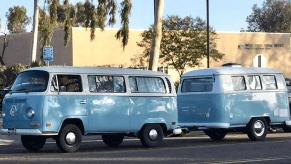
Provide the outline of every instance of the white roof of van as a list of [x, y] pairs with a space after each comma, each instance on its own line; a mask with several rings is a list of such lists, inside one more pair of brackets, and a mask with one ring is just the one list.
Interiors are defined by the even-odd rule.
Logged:
[[253, 74], [281, 74], [282, 72], [278, 70], [270, 68], [266, 68], [250, 67], [215, 67], [217, 68], [212, 68], [202, 69], [191, 71], [183, 74], [182, 77], [193, 76], [208, 76], [221, 74], [230, 75], [234, 75]]
[[122, 68], [118, 68], [98, 67], [81, 67], [63, 66], [51, 66], [47, 67], [38, 67], [30, 68], [23, 71], [39, 70], [56, 73], [77, 73], [96, 74], [106, 74], [125, 75], [144, 75], [163, 76], [169, 76], [168, 74], [160, 72], [154, 71], [144, 70], [132, 69]]

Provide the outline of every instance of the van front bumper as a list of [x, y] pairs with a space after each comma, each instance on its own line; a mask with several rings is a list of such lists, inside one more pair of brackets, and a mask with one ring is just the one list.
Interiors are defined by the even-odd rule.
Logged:
[[58, 133], [52, 132], [44, 132], [44, 133], [42, 132], [38, 129], [1, 129], [0, 132], [1, 135], [58, 135]]

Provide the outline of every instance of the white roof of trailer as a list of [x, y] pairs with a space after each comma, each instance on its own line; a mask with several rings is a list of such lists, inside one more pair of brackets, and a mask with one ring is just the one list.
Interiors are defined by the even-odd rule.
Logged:
[[204, 76], [221, 75], [236, 75], [255, 74], [282, 74], [282, 72], [278, 70], [270, 68], [266, 68], [250, 67], [215, 67], [217, 68], [212, 68], [202, 69], [191, 71], [183, 74], [182, 77], [195, 76]]
[[168, 76], [168, 74], [160, 72], [155, 71], [143, 70], [134, 69], [122, 68], [118, 68], [98, 67], [81, 67], [63, 66], [51, 66], [47, 67], [38, 67], [30, 68], [23, 71], [27, 71], [36, 70], [51, 72], [52, 73], [69, 73], [73, 74], [75, 73], [79, 73], [84, 74], [82, 73], [89, 74], [106, 74], [125, 75], [142, 75], [161, 76]]

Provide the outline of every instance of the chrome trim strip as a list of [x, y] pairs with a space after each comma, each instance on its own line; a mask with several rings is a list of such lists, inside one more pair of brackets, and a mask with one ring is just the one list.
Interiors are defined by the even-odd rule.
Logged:
[[183, 127], [192, 126], [199, 127], [214, 128], [229, 128], [230, 126], [230, 124], [228, 123], [178, 123], [178, 126]]
[[52, 132], [47, 133], [43, 133], [38, 129], [14, 129], [16, 130], [12, 133], [7, 129], [1, 129], [0, 132], [1, 135], [47, 135], [45, 136], [50, 135], [58, 135], [58, 133]]

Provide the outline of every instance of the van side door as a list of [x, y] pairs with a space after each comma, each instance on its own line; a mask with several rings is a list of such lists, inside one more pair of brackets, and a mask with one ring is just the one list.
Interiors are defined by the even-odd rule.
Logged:
[[129, 104], [129, 100], [127, 92], [126, 94], [125, 77], [118, 75], [87, 75], [88, 88], [86, 90], [87, 94], [87, 98], [88, 122], [88, 129], [89, 133], [108, 132], [127, 132], [129, 128], [129, 110], [128, 108]]

